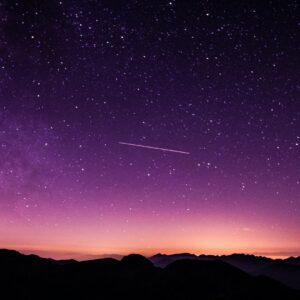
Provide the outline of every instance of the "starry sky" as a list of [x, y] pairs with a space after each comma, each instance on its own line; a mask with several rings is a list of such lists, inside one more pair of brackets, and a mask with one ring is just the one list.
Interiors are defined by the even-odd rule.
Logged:
[[[14, 1], [3, 0], [0, 6], [0, 246], [57, 257], [90, 257], [105, 254], [124, 254], [135, 252], [144, 254], [184, 252], [219, 254], [241, 252], [275, 256], [300, 255], [300, 104], [299, 100], [300, 36], [299, 1], [180, 1], [114, 1], [110, 0]], [[119, 142], [183, 151], [189, 154], [124, 145]]]

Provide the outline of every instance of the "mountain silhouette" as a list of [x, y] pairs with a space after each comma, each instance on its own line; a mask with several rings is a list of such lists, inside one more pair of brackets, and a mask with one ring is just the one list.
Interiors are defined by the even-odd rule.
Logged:
[[[182, 254], [171, 256], [172, 262], [163, 268], [156, 266], [154, 262], [138, 254], [133, 254], [123, 257], [120, 261], [112, 258], [99, 259], [79, 262], [74, 260], [58, 261], [51, 259], [45, 259], [35, 255], [24, 255], [15, 251], [7, 250], [0, 250], [0, 269], [1, 295], [6, 295], [6, 299], [18, 300], [53, 299], [119, 299], [123, 298], [134, 299], [219, 299], [223, 300], [236, 299], [256, 300], [269, 299], [278, 299], [293, 300], [300, 299], [300, 291], [292, 289], [279, 282], [262, 275], [256, 276], [248, 273], [220, 259], [199, 259], [195, 255]], [[169, 257], [164, 255], [157, 255], [151, 258], [155, 260]], [[293, 268], [298, 267], [290, 263], [289, 267]], [[277, 268], [285, 268], [278, 264]]]
[[290, 257], [286, 259], [285, 262], [289, 264], [294, 265], [300, 266], [300, 257]]
[[131, 254], [127, 256], [124, 256], [121, 261], [122, 265], [130, 269], [141, 269], [141, 270], [145, 269], [149, 269], [153, 268], [153, 263], [149, 260], [144, 257], [144, 256], [137, 254]]
[[161, 254], [157, 254], [149, 258], [156, 267], [165, 267], [175, 261], [185, 259], [187, 258], [199, 261], [213, 261], [220, 260], [238, 268], [252, 275], [263, 275], [276, 280], [292, 288], [300, 290], [300, 258], [292, 257], [285, 259], [272, 259], [260, 256], [244, 254], [237, 254], [217, 256], [211, 255], [201, 255], [197, 256], [193, 254], [184, 253], [182, 254], [175, 254], [169, 255]]

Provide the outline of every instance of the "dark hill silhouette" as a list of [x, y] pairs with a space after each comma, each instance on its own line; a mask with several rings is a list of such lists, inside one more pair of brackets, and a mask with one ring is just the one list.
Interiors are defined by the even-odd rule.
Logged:
[[300, 257], [290, 257], [286, 259], [285, 262], [289, 264], [294, 265], [300, 266]]
[[275, 260], [260, 256], [241, 254], [237, 254], [217, 256], [209, 255], [201, 255], [197, 256], [185, 253], [183, 254], [171, 255], [157, 254], [149, 258], [155, 266], [161, 267], [165, 267], [175, 261], [187, 258], [188, 257], [198, 261], [213, 261], [220, 260], [238, 268], [252, 275], [264, 275], [276, 280], [292, 288], [300, 290], [300, 258], [293, 257], [285, 259], [277, 259]]
[[130, 269], [150, 269], [154, 266], [152, 262], [144, 257], [144, 256], [137, 254], [130, 254], [130, 255], [123, 257], [121, 260], [122, 265], [126, 268], [126, 267]]
[[180, 259], [198, 259], [198, 257], [196, 255], [188, 253], [170, 254], [172, 255], [161, 254], [159, 253], [149, 258], [152, 263], [156, 266], [163, 267], [165, 267], [171, 263]]
[[201, 255], [197, 256], [193, 254], [186, 253], [182, 254], [173, 254], [169, 255], [161, 254], [157, 254], [149, 258], [156, 266], [164, 267], [174, 261], [181, 259], [192, 259], [208, 261], [221, 260], [229, 263], [248, 272], [252, 270], [255, 270], [273, 262], [274, 260], [265, 257], [255, 256], [253, 255], [237, 254], [217, 256], [211, 255]]
[[239, 254], [231, 254], [233, 255], [224, 256], [224, 255], [219, 258], [219, 259], [245, 271], [246, 272], [253, 274], [258, 270], [262, 268], [272, 264], [274, 260], [264, 257], [251, 255]]
[[218, 299], [222, 300], [237, 299], [254, 300], [271, 299], [300, 300], [300, 292], [289, 288], [278, 282], [263, 276], [253, 276], [221, 260], [207, 260], [187, 259], [174, 261], [165, 268], [155, 267], [152, 262], [140, 255], [132, 255], [126, 256], [120, 261], [108, 258], [79, 262], [71, 260], [66, 262], [44, 259], [34, 255], [23, 255], [15, 251], [0, 250], [0, 268], [1, 296], [5, 295], [7, 299], [15, 300], [58, 299], [86, 299], [166, 299]]
[[278, 261], [280, 262], [275, 262], [266, 266], [265, 267], [254, 272], [254, 274], [264, 275], [268, 277], [279, 281], [290, 287], [300, 290], [300, 266], [291, 264], [284, 262], [282, 262]]

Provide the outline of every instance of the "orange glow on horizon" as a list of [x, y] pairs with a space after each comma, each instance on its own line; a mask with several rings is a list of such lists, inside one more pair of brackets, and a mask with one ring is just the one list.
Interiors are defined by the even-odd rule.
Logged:
[[170, 254], [183, 253], [189, 253], [197, 255], [213, 255], [218, 256], [236, 254], [245, 254], [268, 257], [274, 259], [283, 259], [292, 256], [296, 256], [300, 249], [277, 249], [279, 248], [271, 249], [264, 248], [258, 249], [245, 249], [241, 248], [227, 249], [217, 249], [211, 248], [203, 249], [203, 251], [199, 251], [199, 249], [189, 248], [150, 248], [146, 249], [138, 248], [124, 249], [105, 248], [107, 249], [77, 248], [51, 247], [45, 247], [37, 246], [33, 247], [24, 245], [6, 245], [0, 247], [2, 248], [9, 249], [18, 251], [24, 254], [34, 254], [43, 257], [58, 259], [68, 259], [85, 260], [94, 259], [112, 256], [124, 256], [133, 253], [137, 253], [149, 257], [158, 253], [170, 255]]

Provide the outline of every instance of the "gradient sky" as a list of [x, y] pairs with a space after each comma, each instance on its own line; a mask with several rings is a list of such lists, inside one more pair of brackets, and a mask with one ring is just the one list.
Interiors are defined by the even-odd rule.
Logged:
[[[91, 257], [95, 255], [137, 252], [148, 255], [158, 252], [230, 253], [241, 252], [279, 256], [300, 255], [300, 117], [299, 84], [300, 73], [298, 1], [74, 1], [7, 1], [0, 3], [0, 246], [57, 257]], [[123, 145], [119, 141], [188, 152], [184, 154]]]

